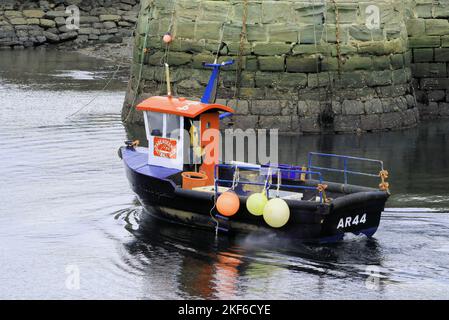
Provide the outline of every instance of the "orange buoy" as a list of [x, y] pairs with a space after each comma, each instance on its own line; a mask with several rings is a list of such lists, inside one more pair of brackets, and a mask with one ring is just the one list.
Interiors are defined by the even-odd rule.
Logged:
[[172, 42], [173, 38], [171, 34], [170, 33], [166, 33], [163, 37], [163, 39], [164, 43], [168, 44], [168, 43]]
[[233, 192], [229, 191], [223, 193], [219, 196], [217, 200], [216, 205], [218, 212], [224, 216], [228, 216], [227, 217], [235, 215], [238, 211], [240, 207], [240, 200], [238, 196]]

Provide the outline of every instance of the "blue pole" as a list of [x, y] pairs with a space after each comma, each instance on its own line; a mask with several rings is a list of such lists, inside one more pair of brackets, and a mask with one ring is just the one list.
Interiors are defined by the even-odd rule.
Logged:
[[212, 67], [213, 69], [212, 73], [207, 86], [206, 87], [205, 91], [201, 99], [201, 102], [209, 104], [209, 103], [213, 103], [215, 99], [217, 87], [218, 85], [218, 77], [220, 72], [220, 68], [224, 66], [231, 65], [234, 63], [234, 60], [230, 60], [219, 64], [217, 63], [207, 64], [209, 63], [203, 63], [204, 68], [205, 67]]

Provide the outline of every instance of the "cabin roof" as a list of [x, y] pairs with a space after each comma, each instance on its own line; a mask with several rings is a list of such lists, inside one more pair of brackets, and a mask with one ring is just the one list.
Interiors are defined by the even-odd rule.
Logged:
[[202, 103], [199, 101], [188, 100], [185, 98], [181, 98], [162, 96], [155, 96], [147, 99], [136, 106], [137, 110], [142, 111], [149, 111], [163, 113], [173, 114], [190, 118], [194, 118], [203, 113], [210, 110], [215, 110], [234, 113], [233, 109], [227, 106], [219, 104], [210, 104]]

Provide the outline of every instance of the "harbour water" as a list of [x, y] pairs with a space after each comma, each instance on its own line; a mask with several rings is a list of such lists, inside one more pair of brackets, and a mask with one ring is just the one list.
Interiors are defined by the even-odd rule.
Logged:
[[253, 299], [406, 299], [448, 299], [449, 292], [449, 121], [425, 123], [411, 130], [360, 135], [280, 136], [280, 162], [302, 164], [308, 151], [328, 152], [383, 159], [389, 172], [392, 196], [374, 239], [353, 236], [333, 245], [308, 245], [297, 243], [278, 243], [276, 239], [250, 236], [230, 238], [155, 221], [145, 215], [129, 187], [117, 150], [124, 140], [135, 137], [139, 131], [136, 127], [125, 129], [120, 120], [120, 112], [125, 92], [128, 70], [122, 70], [106, 90], [102, 90], [117, 65], [72, 53], [38, 50], [16, 52], [0, 52], [0, 178], [0, 298], [63, 299], [83, 298], [130, 299], [204, 298]]

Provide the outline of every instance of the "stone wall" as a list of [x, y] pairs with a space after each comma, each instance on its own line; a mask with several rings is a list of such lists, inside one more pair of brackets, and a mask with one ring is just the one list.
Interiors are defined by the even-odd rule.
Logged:
[[414, 79], [414, 86], [416, 90], [416, 96], [421, 117], [424, 118], [433, 118], [449, 116], [449, 1], [415, 0], [409, 8], [407, 26], [409, 37], [409, 46], [412, 50], [413, 56], [412, 70]]
[[[236, 73], [237, 65], [222, 74], [219, 91], [220, 101], [235, 107], [237, 112], [229, 124], [234, 127], [249, 128], [279, 128], [285, 132], [305, 133], [370, 131], [401, 128], [415, 125], [418, 120], [418, 113], [411, 83], [412, 79], [410, 67], [412, 56], [407, 44], [408, 38], [405, 21], [407, 4], [401, 0], [367, 1], [345, 0], [270, 1], [266, 0], [249, 1], [246, 25], [247, 30], [246, 39], [240, 44], [244, 8], [243, 1], [222, 1], [180, 0], [176, 1], [144, 0], [142, 4], [136, 39], [133, 73], [123, 111], [123, 118], [129, 122], [142, 122], [141, 115], [130, 109], [131, 104], [149, 95], [165, 93], [163, 70], [161, 66], [165, 52], [161, 38], [168, 30], [174, 34], [174, 40], [166, 57], [172, 68], [172, 80], [175, 94], [191, 97], [200, 97], [210, 72], [201, 68], [202, 61], [213, 62], [222, 31], [225, 45], [222, 49], [220, 61], [232, 58], [238, 61], [241, 53], [242, 60], [239, 95], [235, 95]], [[373, 4], [380, 8], [380, 29], [368, 28], [366, 22], [370, 13], [367, 7]], [[142, 69], [139, 84], [140, 66], [142, 62]]]
[[[76, 44], [85, 44], [97, 42], [122, 42], [123, 37], [128, 37], [132, 36], [139, 10], [139, 0], [52, 0], [36, 1], [14, 0], [0, 0], [0, 49], [18, 49], [49, 44], [58, 44], [63, 42], [72, 41]], [[79, 29], [72, 29], [67, 26], [67, 18], [71, 14], [65, 10], [69, 5], [75, 5], [80, 9]]]

